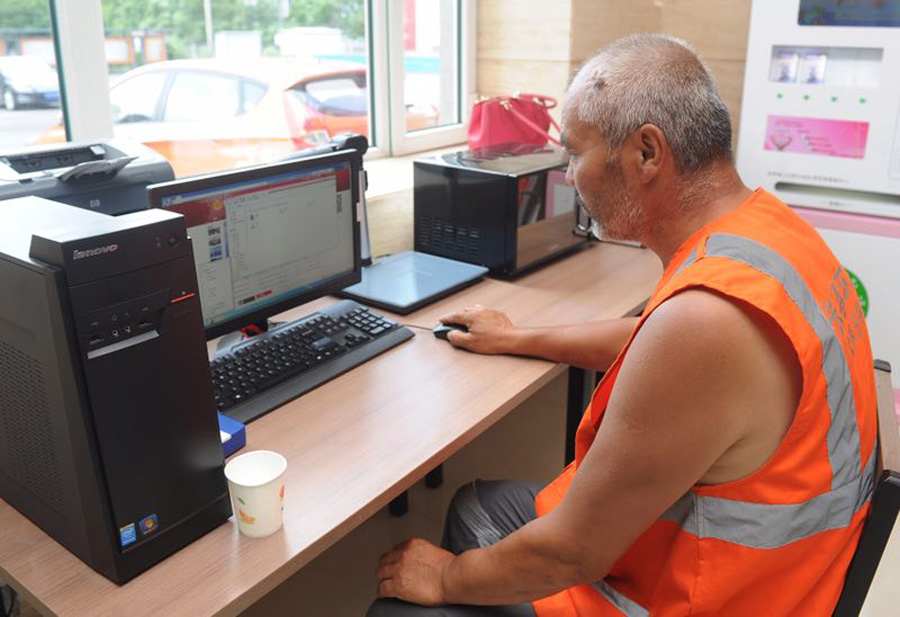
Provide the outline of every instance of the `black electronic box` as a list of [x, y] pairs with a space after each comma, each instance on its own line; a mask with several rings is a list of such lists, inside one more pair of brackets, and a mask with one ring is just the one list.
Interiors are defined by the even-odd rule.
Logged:
[[489, 148], [456, 152], [414, 161], [414, 250], [488, 267], [494, 275], [512, 276], [573, 250], [587, 242], [583, 220], [580, 227], [581, 203], [574, 187], [566, 182], [567, 154], [561, 149], [521, 144], [506, 144]]
[[0, 341], [0, 496], [94, 569], [121, 584], [227, 520], [231, 512], [223, 469], [223, 455], [214, 403], [192, 251], [182, 216], [160, 210], [147, 210], [115, 218], [32, 196], [0, 202]]
[[125, 140], [102, 141], [30, 146], [12, 151], [0, 151], [0, 200], [29, 196], [37, 196], [105, 214], [116, 215], [147, 209], [146, 187], [150, 184], [174, 180], [174, 173], [171, 165], [161, 154], [142, 144]]

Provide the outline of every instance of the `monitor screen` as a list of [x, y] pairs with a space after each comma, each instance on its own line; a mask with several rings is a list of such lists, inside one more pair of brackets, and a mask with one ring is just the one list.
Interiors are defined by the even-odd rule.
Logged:
[[358, 166], [353, 164], [352, 155], [340, 154], [263, 166], [149, 186], [150, 205], [183, 214], [192, 243], [200, 293], [204, 324], [209, 338], [264, 319], [278, 312], [342, 288], [359, 280], [359, 238], [356, 223], [355, 197], [357, 193]]

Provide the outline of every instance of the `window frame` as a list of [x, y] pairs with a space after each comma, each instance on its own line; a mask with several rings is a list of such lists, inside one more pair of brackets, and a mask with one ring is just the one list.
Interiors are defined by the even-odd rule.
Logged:
[[437, 148], [466, 141], [469, 111], [476, 97], [475, 65], [475, 38], [476, 8], [473, 0], [453, 0], [453, 39], [456, 44], [454, 52], [455, 77], [454, 84], [454, 100], [457, 110], [458, 121], [427, 129], [407, 133], [407, 121], [405, 103], [405, 53], [403, 48], [404, 34], [403, 12], [405, 0], [388, 0], [387, 23], [384, 29], [388, 36], [387, 48], [389, 67], [388, 84], [390, 95], [391, 151], [396, 156]]
[[67, 141], [84, 141], [92, 139], [107, 139], [113, 137], [113, 126], [110, 111], [109, 82], [105, 52], [102, 8], [100, 2], [79, 2], [75, 0], [50, 0], [52, 27], [58, 61], [61, 101]]
[[[370, 148], [366, 158], [397, 156], [464, 142], [471, 107], [476, 97], [476, 0], [454, 0], [456, 21], [453, 26], [457, 48], [456, 103], [458, 107], [459, 122], [407, 134], [404, 99], [403, 0], [364, 0], [366, 13], [366, 33], [369, 50], [368, 59]], [[70, 142], [113, 138], [113, 125], [110, 114], [109, 80], [104, 45], [104, 33], [101, 2], [80, 2], [76, 0], [49, 0], [60, 69], [62, 106], [67, 138]]]

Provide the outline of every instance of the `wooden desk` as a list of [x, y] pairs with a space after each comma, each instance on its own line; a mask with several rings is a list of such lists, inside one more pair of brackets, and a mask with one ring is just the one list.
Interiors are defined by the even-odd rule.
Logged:
[[[288, 458], [284, 530], [262, 540], [240, 537], [234, 522], [226, 523], [120, 588], [92, 570], [9, 506], [0, 500], [0, 576], [15, 586], [30, 603], [46, 614], [75, 615], [235, 615], [252, 604], [334, 543], [564, 370], [565, 366], [534, 359], [478, 355], [459, 350], [418, 329], [415, 338], [248, 425], [246, 449], [272, 449]], [[396, 318], [401, 322], [432, 328], [441, 314], [476, 303], [505, 310], [517, 324], [534, 326], [572, 323], [624, 315], [647, 298], [662, 269], [650, 251], [604, 243], [557, 262], [513, 282], [487, 280], [408, 316]], [[286, 319], [305, 315], [330, 301], [320, 300], [285, 314]]]

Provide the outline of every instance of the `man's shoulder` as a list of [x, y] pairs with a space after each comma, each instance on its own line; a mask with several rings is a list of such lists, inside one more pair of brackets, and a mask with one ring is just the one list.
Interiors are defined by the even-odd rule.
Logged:
[[[738, 383], [743, 380], [764, 377], [755, 373], [767, 370], [778, 357], [788, 357], [789, 364], [796, 361], [792, 344], [787, 336], [770, 316], [750, 304], [705, 288], [688, 288], [664, 301], [649, 315], [636, 334], [627, 355], [632, 355], [631, 370], [652, 370], [658, 373], [665, 371], [676, 376], [681, 385], [710, 385], [715, 382]], [[678, 369], [667, 371], [666, 366]]]
[[[691, 287], [673, 295], [661, 303], [647, 318], [635, 338], [636, 343], [640, 338], [651, 338], [678, 345], [718, 345], [727, 341], [722, 335], [737, 334], [734, 330], [746, 322], [748, 311], [755, 310], [739, 301], [707, 288], [699, 287]], [[668, 348], [659, 348], [661, 352], [672, 351]]]
[[[623, 362], [620, 379], [624, 388], [617, 393], [627, 412], [665, 426], [664, 419], [674, 413], [717, 432], [726, 446], [703, 474], [702, 483], [726, 482], [750, 474], [772, 455], [792, 421], [802, 386], [802, 377], [798, 357], [790, 340], [771, 317], [748, 304], [708, 290], [692, 288], [671, 297], [650, 314], [637, 333]], [[651, 411], [636, 410], [626, 400]]]

